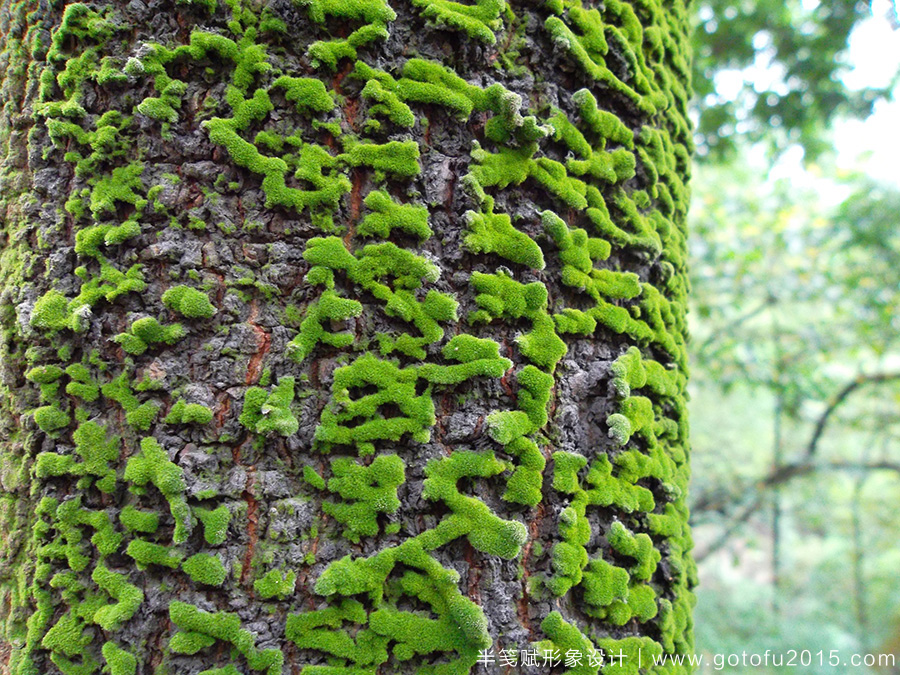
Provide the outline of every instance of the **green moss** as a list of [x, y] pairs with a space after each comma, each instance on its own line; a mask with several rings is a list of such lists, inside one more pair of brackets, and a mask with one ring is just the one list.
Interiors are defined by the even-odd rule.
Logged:
[[305, 481], [317, 489], [322, 490], [326, 490], [326, 483], [323, 477], [317, 473], [310, 465], [304, 465], [303, 470], [303, 476]]
[[556, 334], [555, 322], [546, 312], [542, 312], [533, 319], [533, 330], [516, 339], [523, 354], [533, 363], [552, 371], [561, 358], [567, 353], [567, 344]]
[[[324, 285], [331, 291], [334, 287], [334, 274], [341, 269], [353, 281], [371, 293], [384, 304], [386, 313], [412, 323], [422, 334], [422, 338], [403, 333], [396, 339], [388, 335], [378, 335], [380, 349], [384, 355], [396, 351], [418, 359], [425, 358], [424, 346], [440, 340], [444, 333], [438, 322], [453, 320], [456, 315], [457, 302], [448, 294], [430, 291], [420, 300], [414, 290], [422, 286], [423, 280], [432, 282], [437, 279], [438, 268], [431, 262], [392, 243], [366, 245], [354, 255], [349, 252], [342, 240], [337, 237], [311, 239], [303, 256], [314, 266], [307, 276], [307, 281]], [[394, 277], [392, 284], [387, 283], [390, 277]]]
[[545, 263], [541, 249], [531, 237], [513, 227], [509, 215], [493, 213], [494, 200], [487, 196], [485, 203], [485, 211], [480, 213], [470, 211], [466, 212], [467, 234], [464, 241], [467, 248], [472, 252], [495, 253], [504, 259], [536, 269], [544, 269]]
[[198, 553], [185, 560], [182, 564], [183, 571], [189, 575], [194, 582], [201, 584], [212, 586], [220, 586], [225, 580], [227, 576], [227, 572], [224, 566], [218, 557], [203, 553]]
[[116, 472], [108, 464], [118, 460], [121, 442], [117, 436], [107, 439], [107, 429], [92, 421], [88, 421], [80, 424], [73, 434], [75, 445], [75, 451], [83, 460], [78, 463], [72, 455], [64, 455], [53, 452], [43, 452], [38, 454], [35, 461], [35, 475], [40, 478], [65, 475], [84, 476], [91, 476], [96, 478], [95, 486], [103, 492], [112, 493], [116, 484]]
[[176, 654], [184, 654], [191, 655], [196, 653], [215, 644], [216, 640], [212, 637], [198, 632], [190, 631], [183, 631], [175, 634], [169, 641], [169, 647], [170, 651]]
[[431, 237], [432, 231], [428, 224], [428, 212], [427, 207], [402, 204], [393, 201], [388, 193], [382, 190], [373, 190], [364, 200], [365, 205], [372, 211], [364, 217], [357, 227], [357, 232], [363, 236], [378, 236], [385, 239], [390, 237], [392, 231], [396, 228], [423, 240]]
[[612, 475], [613, 468], [607, 457], [600, 457], [591, 466], [586, 479], [595, 492], [591, 499], [600, 505], [615, 504], [627, 512], [643, 511], [652, 512], [655, 506], [655, 501], [650, 491], [646, 488], [633, 484], [639, 477], [631, 477], [622, 471], [617, 478]]
[[40, 384], [53, 384], [63, 375], [64, 370], [54, 365], [45, 365], [43, 366], [38, 366], [29, 370], [26, 374], [26, 379], [32, 382]]
[[[570, 8], [568, 16], [572, 23], [583, 34], [577, 35], [560, 17], [552, 16], [545, 21], [545, 28], [556, 42], [563, 46], [574, 63], [588, 76], [630, 98], [641, 111], [649, 115], [655, 114], [659, 105], [665, 105], [665, 97], [652, 90], [645, 70], [640, 69], [632, 73], [637, 89], [633, 88], [618, 78], [607, 68], [603, 57], [608, 49], [604, 23], [600, 12], [596, 9], [587, 9], [578, 6]], [[631, 58], [635, 59], [635, 52], [629, 48]]]
[[68, 426], [71, 422], [70, 415], [55, 405], [46, 405], [35, 409], [33, 414], [35, 422], [41, 430], [47, 433], [52, 433]]
[[93, 382], [88, 368], [82, 364], [71, 364], [66, 369], [66, 374], [71, 378], [71, 382], [66, 386], [66, 393], [77, 396], [88, 402], [92, 402], [99, 398], [100, 392], [99, 386]]
[[[460, 595], [449, 595], [442, 599], [443, 603], [434, 602], [440, 619], [430, 620], [410, 612], [401, 612], [386, 607], [375, 612], [369, 621], [373, 629], [399, 643], [394, 649], [399, 658], [409, 658], [417, 654], [425, 655], [437, 652], [456, 652], [460, 654], [460, 658], [452, 662], [462, 673], [471, 668], [473, 656], [481, 649], [485, 649], [491, 644], [486, 619], [478, 606], [470, 600]], [[413, 577], [407, 579], [406, 590], [411, 593], [430, 591], [427, 580]]]
[[524, 525], [516, 521], [505, 521], [497, 517], [482, 501], [460, 494], [456, 483], [464, 477], [489, 477], [497, 474], [508, 468], [491, 453], [479, 453], [464, 451], [457, 451], [442, 460], [428, 462], [425, 469], [426, 479], [423, 485], [423, 498], [443, 501], [454, 513], [448, 520], [465, 522], [468, 540], [477, 549], [489, 555], [495, 555], [510, 560], [518, 554], [527, 537]]
[[103, 657], [106, 661], [109, 675], [136, 675], [137, 669], [137, 659], [131, 654], [111, 641], [104, 643], [102, 650]]
[[468, 334], [459, 334], [450, 339], [442, 351], [445, 358], [462, 363], [470, 363], [488, 361], [499, 361], [502, 366], [511, 367], [511, 362], [499, 356], [499, 344], [491, 339], [477, 338]]
[[[168, 646], [174, 651], [182, 653], [194, 653], [218, 640], [232, 644], [235, 649], [245, 657], [250, 668], [254, 670], [263, 670], [269, 675], [280, 675], [285, 658], [279, 649], [260, 650], [256, 648], [254, 635], [241, 627], [238, 615], [225, 612], [208, 613], [188, 604], [178, 601], [173, 601], [168, 609], [172, 622], [184, 632], [175, 635]], [[179, 635], [185, 636], [176, 641]]]
[[133, 205], [138, 212], [142, 211], [147, 202], [138, 192], [144, 190], [141, 178], [145, 165], [141, 162], [135, 161], [126, 166], [114, 168], [109, 176], [104, 176], [96, 182], [90, 194], [90, 210], [96, 220], [107, 214], [115, 213], [117, 201]]
[[407, 570], [399, 580], [400, 591], [430, 605], [437, 620], [398, 610], [385, 603], [369, 616], [368, 626], [359, 630], [355, 641], [342, 632], [325, 628], [336, 628], [344, 621], [363, 623], [367, 617], [362, 605], [353, 599], [342, 600], [338, 606], [289, 617], [286, 636], [303, 648], [316, 648], [362, 665], [385, 662], [388, 639], [398, 643], [393, 652], [401, 659], [437, 652], [456, 652], [459, 657], [451, 662], [464, 673], [475, 664], [479, 652], [491, 644], [486, 620], [479, 607], [458, 592], [458, 573], [443, 567], [426, 552], [460, 536], [466, 536], [475, 548], [487, 554], [515, 558], [527, 536], [521, 523], [499, 519], [481, 500], [460, 493], [456, 483], [465, 478], [488, 478], [504, 471], [507, 465], [488, 453], [455, 452], [448, 457], [428, 462], [423, 493], [425, 499], [444, 501], [450, 511], [438, 527], [383, 550], [369, 558], [353, 560], [349, 557], [331, 563], [316, 583], [315, 590], [319, 594], [347, 596], [368, 593], [373, 602], [380, 603], [386, 579], [396, 564], [403, 564]]
[[152, 425], [155, 420], [161, 406], [155, 402], [149, 401], [142, 404], [134, 410], [126, 414], [126, 421], [134, 428], [141, 431], [147, 431]]
[[489, 321], [496, 318], [506, 317], [515, 319], [533, 317], [538, 315], [547, 302], [547, 288], [540, 282], [524, 284], [514, 280], [509, 273], [489, 274], [474, 272], [471, 277], [471, 283], [476, 293], [476, 303], [480, 309], [469, 316], [470, 322]]
[[[96, 531], [91, 538], [91, 542], [102, 555], [109, 555], [117, 551], [122, 541], [122, 535], [115, 531], [111, 518], [106, 512], [90, 510], [82, 506], [80, 495], [59, 505], [56, 515], [62, 526], [60, 531], [72, 547], [81, 540], [81, 532], [76, 534], [72, 528], [83, 525], [89, 526]], [[72, 555], [73, 551], [69, 549], [66, 554], [72, 568], [79, 572], [86, 563], [86, 559], [81, 559], [77, 566], [72, 564], [77, 555]]]
[[130, 379], [127, 372], [123, 372], [120, 376], [103, 385], [101, 389], [102, 394], [107, 398], [114, 400], [120, 404], [126, 413], [126, 421], [134, 428], [141, 431], [147, 431], [155, 420], [160, 408], [159, 404], [153, 401], [140, 402], [134, 394], [130, 385]]
[[537, 150], [537, 143], [530, 143], [516, 149], [503, 148], [497, 153], [488, 153], [475, 143], [472, 156], [476, 163], [469, 172], [470, 180], [479, 184], [482, 188], [491, 187], [505, 188], [510, 185], [518, 185], [530, 178], [565, 205], [574, 209], [584, 209], [588, 204], [586, 196], [588, 187], [584, 181], [569, 176], [565, 165], [545, 157], [534, 159], [533, 156]]
[[91, 641], [91, 635], [84, 632], [84, 623], [70, 611], [62, 615], [59, 619], [46, 633], [40, 644], [46, 649], [64, 654], [69, 657], [81, 654]]
[[126, 554], [134, 559], [139, 569], [145, 569], [150, 565], [155, 565], [177, 569], [181, 563], [182, 557], [181, 553], [162, 545], [140, 539], [133, 539], [129, 544], [126, 550]]
[[588, 334], [595, 330], [599, 318], [603, 324], [609, 324], [609, 320], [603, 313], [612, 307], [605, 299], [629, 299], [639, 296], [642, 290], [637, 275], [606, 270], [598, 270], [593, 267], [595, 261], [607, 259], [611, 246], [604, 239], [590, 238], [584, 230], [570, 228], [552, 212], [544, 211], [542, 216], [545, 229], [559, 248], [560, 259], [563, 264], [562, 280], [565, 285], [581, 290], [592, 298], [597, 304], [597, 310], [588, 314], [571, 310], [554, 317], [561, 331]]
[[[385, 117], [398, 126], [411, 129], [415, 124], [416, 118], [409, 106], [402, 102], [396, 92], [397, 86], [396, 80], [386, 72], [372, 68], [361, 61], [356, 61], [353, 76], [367, 82], [360, 93], [361, 97], [370, 101], [369, 112], [371, 116], [379, 115]], [[377, 120], [371, 119], [366, 124], [368, 129], [377, 130], [382, 126]]]
[[[622, 414], [617, 413], [609, 417], [608, 422], [610, 429], [610, 436], [620, 445], [627, 443], [631, 434], [641, 432], [654, 422], [654, 415], [651, 401], [644, 397], [631, 397], [622, 403]], [[653, 431], [648, 429], [648, 435]]]
[[[541, 630], [548, 636], [548, 640], [542, 641], [536, 644], [538, 652], [542, 654], [546, 652], [564, 654], [572, 652], [581, 654], [582, 658], [572, 667], [566, 670], [567, 675], [598, 675], [601, 665], [606, 661], [591, 641], [574, 625], [565, 621], [559, 611], [553, 611], [541, 621]], [[604, 673], [609, 672], [609, 663], [602, 668]], [[637, 664], [636, 657], [633, 664]]]
[[384, 39], [389, 37], [385, 25], [397, 16], [384, 0], [351, 0], [347, 1], [325, 0], [302, 0], [301, 4], [309, 8], [310, 19], [318, 23], [325, 23], [326, 16], [330, 16], [362, 22], [362, 27], [352, 32], [348, 37], [329, 41], [316, 42], [310, 47], [308, 53], [314, 67], [325, 65], [334, 71], [339, 60], [343, 58], [356, 59], [356, 49], [377, 39]]
[[411, 177], [419, 174], [419, 145], [413, 141], [391, 141], [385, 144], [367, 143], [348, 143], [347, 151], [338, 156], [339, 160], [353, 167], [367, 166], [379, 172], [383, 172], [398, 177]]
[[540, 501], [542, 477], [545, 462], [539, 448], [528, 436], [536, 432], [547, 423], [547, 408], [553, 383], [552, 376], [541, 371], [537, 366], [552, 372], [568, 348], [556, 332], [555, 323], [546, 310], [548, 298], [546, 287], [540, 282], [525, 284], [515, 281], [507, 274], [488, 275], [477, 272], [471, 276], [471, 282], [477, 294], [475, 300], [480, 309], [470, 314], [469, 321], [488, 321], [498, 318], [529, 318], [532, 322], [532, 330], [515, 339], [522, 353], [535, 365], [524, 368], [518, 375], [521, 391], [518, 402], [519, 410], [493, 412], [488, 417], [488, 434], [520, 462], [508, 482], [504, 498], [515, 503], [534, 505]]
[[227, 535], [227, 531], [231, 517], [231, 513], [226, 505], [222, 505], [217, 508], [212, 510], [199, 507], [194, 507], [193, 512], [204, 527], [204, 537], [207, 543], [213, 546], [217, 546], [225, 542]]
[[647, 386], [656, 394], [666, 396], [678, 396], [680, 385], [677, 379], [677, 373], [667, 371], [657, 362], [643, 359], [640, 350], [636, 347], [632, 346], [612, 364], [611, 368], [614, 376], [613, 384], [619, 397], [625, 399], [631, 396], [632, 389], [640, 389]]
[[[360, 357], [350, 365], [335, 370], [331, 400], [321, 414], [320, 423], [315, 432], [315, 438], [321, 450], [328, 451], [332, 445], [355, 446], [360, 455], [372, 454], [374, 450], [373, 440], [380, 439], [397, 441], [408, 433], [415, 441], [424, 442], [430, 438], [430, 429], [435, 419], [434, 405], [429, 394], [416, 394], [417, 373], [414, 368], [401, 369], [394, 363], [367, 354]], [[389, 404], [399, 407], [399, 414], [386, 418], [376, 414], [380, 407]], [[372, 385], [376, 388], [376, 392], [353, 399], [350, 395], [350, 390], [363, 388]]]
[[192, 527], [191, 513], [184, 496], [185, 486], [182, 469], [174, 463], [170, 461], [167, 454], [154, 438], [144, 438], [140, 445], [141, 451], [127, 461], [124, 478], [141, 487], [151, 483], [155, 485], [167, 500], [175, 523], [173, 540], [176, 544], [185, 542]]
[[[489, 108], [488, 95], [480, 88], [465, 81], [451, 69], [439, 63], [418, 58], [411, 58], [404, 65], [403, 76], [397, 83], [396, 90], [401, 100], [408, 102], [426, 103], [446, 107], [461, 120], [467, 120], [473, 111], [483, 111]], [[497, 85], [498, 90], [503, 88]]]
[[310, 18], [317, 23], [325, 23], [326, 16], [330, 16], [368, 23], [386, 23], [394, 20], [396, 15], [386, 2], [379, 0], [351, 0], [346, 2], [341, 0], [302, 0], [299, 4], [308, 8]]
[[265, 576], [254, 581], [254, 588], [257, 594], [263, 599], [267, 599], [276, 597], [280, 600], [284, 600], [294, 593], [296, 581], [296, 573], [292, 570], [285, 573], [280, 570], [270, 570]]
[[277, 386], [270, 393], [259, 387], [251, 387], [245, 392], [244, 407], [239, 419], [242, 424], [250, 430], [261, 434], [276, 433], [283, 436], [289, 436], [295, 433], [299, 427], [299, 422], [290, 409], [295, 393], [295, 379], [291, 377], [283, 377], [279, 381]]
[[288, 616], [285, 632], [286, 638], [302, 649], [317, 649], [361, 665], [384, 662], [387, 658], [387, 639], [366, 628], [361, 628], [355, 640], [346, 632], [338, 630], [344, 622], [362, 624], [366, 622], [366, 612], [362, 603], [354, 599], [344, 599], [333, 606]]
[[647, 584], [632, 586], [629, 590], [626, 598], [612, 602], [607, 608], [594, 614], [600, 618], [605, 618], [611, 623], [618, 626], [624, 625], [630, 621], [645, 623], [657, 616], [658, 610], [655, 591]]
[[[180, 95], [184, 93], [184, 87], [180, 87], [170, 89], [168, 94], [161, 97], [147, 97], [136, 108], [139, 113], [163, 123], [172, 124], [178, 121], [178, 113], [175, 107], [180, 107], [181, 99]], [[182, 83], [171, 83], [174, 84], [184, 84]]]
[[[551, 121], [555, 134], [555, 138], [562, 141], [571, 149], [581, 156], [580, 160], [572, 158], [567, 161], [566, 167], [576, 175], [590, 175], [610, 183], [618, 183], [632, 177], [635, 172], [636, 161], [634, 153], [630, 151], [634, 148], [634, 134], [612, 113], [598, 109], [597, 101], [588, 90], [584, 89], [573, 94], [573, 101], [577, 104], [583, 126], [588, 134], [599, 138], [599, 146], [592, 147], [580, 130], [562, 112], [557, 112]], [[606, 150], [608, 140], [626, 146], [610, 152]]]
[[272, 87], [284, 88], [286, 99], [294, 103], [299, 112], [309, 111], [320, 112], [328, 112], [334, 108], [335, 104], [324, 84], [319, 80], [312, 78], [298, 78], [287, 76], [281, 76], [273, 82]]
[[349, 458], [341, 457], [332, 460], [331, 469], [333, 477], [327, 483], [328, 490], [342, 498], [341, 502], [323, 502], [322, 509], [345, 526], [344, 534], [350, 541], [358, 542], [362, 536], [373, 536], [379, 533], [378, 515], [394, 513], [400, 508], [400, 502], [397, 496], [397, 488], [405, 481], [404, 462], [396, 455], [378, 455], [370, 465], [364, 466]]
[[541, 489], [545, 460], [539, 448], [531, 439], [520, 437], [507, 444], [505, 448], [510, 454], [518, 458], [519, 462], [507, 482], [506, 489], [503, 495], [503, 499], [510, 502], [532, 506], [540, 502], [542, 496]]
[[487, 431], [491, 438], [503, 445], [507, 444], [529, 432], [532, 427], [531, 423], [526, 414], [520, 411], [497, 411], [490, 414], [487, 419]]
[[496, 40], [495, 31], [502, 27], [501, 13], [507, 4], [502, 0], [479, 0], [473, 5], [455, 2], [451, 0], [414, 0], [414, 5], [420, 8], [424, 16], [435, 21], [439, 25], [462, 31], [471, 38], [489, 44], [495, 44]]
[[[387, 551], [371, 566], [355, 568], [369, 581], [376, 585], [396, 562], [402, 562], [409, 569], [398, 580], [397, 588], [402, 594], [411, 596], [428, 605], [435, 620], [417, 613], [400, 611], [388, 604], [383, 604], [368, 616], [368, 624], [355, 631], [355, 639], [337, 629], [343, 622], [366, 623], [366, 611], [358, 600], [347, 598], [328, 608], [289, 617], [285, 635], [302, 648], [314, 648], [351, 661], [360, 668], [385, 662], [388, 657], [386, 645], [394, 641], [393, 654], [402, 661], [417, 656], [445, 652], [453, 672], [468, 672], [476, 662], [479, 652], [492, 644], [484, 615], [476, 604], [460, 594], [456, 586], [458, 575], [441, 567], [413, 541]], [[342, 585], [344, 594], [351, 592], [352, 583]], [[346, 567], [348, 572], [354, 564], [345, 558]]]
[[[262, 186], [267, 198], [266, 206], [282, 205], [301, 211], [306, 208], [314, 209], [320, 206], [335, 205], [342, 195], [350, 190], [350, 181], [344, 176], [336, 176], [324, 170], [334, 168], [336, 160], [319, 146], [307, 145], [301, 151], [294, 176], [310, 181], [315, 187], [314, 191], [288, 187], [285, 182], [289, 167], [286, 161], [277, 157], [266, 157], [259, 153], [255, 146], [243, 140], [237, 133], [241, 126], [228, 120], [214, 118], [206, 124], [211, 140], [225, 146], [234, 161], [253, 172], [264, 176]], [[240, 108], [235, 111], [235, 121], [239, 115], [256, 119], [264, 110], [252, 111]]]
[[[251, 124], [262, 119], [274, 108], [265, 88], [257, 88], [251, 97], [247, 98], [248, 89], [258, 75], [270, 69], [264, 46], [255, 42], [256, 30], [250, 30], [237, 42], [220, 35], [199, 31], [192, 32], [190, 44], [170, 50], [155, 44], [152, 56], [144, 61], [146, 66], [156, 77], [157, 91], [163, 91], [174, 82], [166, 73], [165, 64], [184, 56], [199, 60], [211, 52], [236, 65], [225, 97], [234, 115], [230, 118], [216, 117], [202, 122], [213, 142], [224, 147], [235, 163], [263, 177], [262, 185], [269, 207], [278, 205], [298, 209], [328, 207], [335, 208], [341, 196], [351, 188], [346, 176], [332, 173], [337, 161], [322, 148], [312, 144], [302, 146], [298, 157], [271, 157], [260, 152], [257, 146], [241, 137], [241, 133]], [[274, 85], [285, 90], [287, 99], [304, 112], [324, 112], [334, 108], [334, 102], [321, 82], [312, 78], [298, 78], [283, 76], [276, 79]], [[372, 26], [355, 31], [349, 38], [329, 43], [317, 43], [310, 49], [315, 61], [319, 55], [334, 66], [341, 53], [331, 53], [334, 49], [353, 55], [355, 48], [378, 35], [380, 27]], [[288, 187], [286, 181], [290, 172], [294, 177], [313, 183], [313, 190]], [[324, 211], [319, 211], [319, 218], [330, 220]], [[323, 17], [331, 11], [324, 10], [314, 14]], [[257, 138], [261, 142], [273, 136], [261, 136]], [[331, 8], [342, 13], [344, 8]]]
[[146, 511], [140, 510], [129, 504], [124, 507], [119, 514], [119, 518], [124, 527], [133, 532], [154, 533], [158, 529], [159, 523], [159, 518], [158, 514], [152, 511]]
[[[206, 230], [206, 223], [202, 220], [198, 218], [191, 217], [188, 221], [188, 228], [192, 230], [200, 232]], [[194, 269], [189, 271], [189, 275], [196, 280], [199, 276]], [[190, 274], [194, 271], [194, 275]]]
[[[552, 456], [555, 464], [553, 488], [571, 496], [570, 504], [561, 515], [559, 529], [563, 541], [554, 546], [552, 562], [554, 574], [546, 583], [553, 595], [561, 595], [585, 581], [585, 597], [603, 598], [603, 590], [597, 586], [622, 578], [622, 572], [608, 571], [606, 562], [589, 560], [586, 548], [591, 533], [586, 511], [589, 506], [615, 506], [627, 512], [653, 510], [655, 505], [652, 493], [645, 488], [613, 476], [611, 462], [603, 455], [593, 462], [585, 480], [589, 487], [582, 487], [578, 474], [587, 464], [587, 459], [574, 453], [556, 452]], [[639, 535], [639, 544], [622, 533], [624, 527], [618, 522], [613, 522], [610, 536], [623, 546], [622, 554], [629, 555], [626, 550], [642, 556], [641, 565], [650, 565], [655, 553], [657, 562], [659, 554], [646, 535]], [[624, 572], [626, 579], [646, 580], [647, 567]], [[600, 610], [618, 599], [627, 600], [627, 594], [620, 595], [592, 610], [594, 615], [604, 617], [606, 612]], [[596, 589], [589, 592], [589, 586]]]
[[601, 559], [592, 559], [584, 571], [584, 602], [593, 607], [605, 607], [628, 596], [628, 585], [631, 578], [625, 569], [613, 565]]
[[124, 351], [130, 354], [139, 355], [145, 352], [149, 346], [160, 343], [170, 345], [174, 344], [186, 334], [184, 328], [178, 323], [167, 326], [161, 325], [155, 318], [146, 317], [133, 322], [129, 332], [116, 335], [113, 340], [121, 345]]
[[172, 310], [188, 318], [211, 318], [216, 312], [215, 308], [209, 300], [208, 296], [200, 291], [183, 285], [179, 285], [171, 288], [164, 292], [162, 296], [163, 303]]
[[357, 48], [379, 39], [387, 39], [389, 35], [387, 29], [382, 25], [377, 24], [373, 25], [365, 25], [354, 31], [346, 38], [342, 38], [326, 41], [319, 41], [312, 44], [307, 52], [314, 67], [327, 66], [330, 70], [335, 70], [339, 61], [343, 59], [355, 59], [357, 55]]
[[632, 576], [636, 579], [647, 581], [651, 578], [661, 558], [661, 554], [655, 547], [653, 542], [647, 534], [642, 533], [635, 535], [628, 531], [626, 527], [620, 522], [613, 522], [607, 535], [607, 539], [612, 547], [619, 553], [636, 559], [637, 563], [631, 570]]
[[189, 404], [179, 399], [172, 407], [164, 421], [169, 424], [184, 424], [193, 423], [203, 425], [207, 424], [213, 420], [213, 411], [204, 405], [192, 403]]
[[93, 622], [99, 625], [106, 631], [118, 631], [122, 625], [134, 616], [144, 599], [144, 594], [138, 587], [128, 582], [126, 575], [117, 573], [110, 570], [101, 562], [94, 569], [91, 576], [94, 582], [118, 602], [100, 607], [93, 615]]
[[106, 232], [104, 236], [104, 243], [107, 245], [117, 245], [140, 235], [141, 231], [139, 223], [135, 220], [128, 220], [117, 226], [111, 226]]
[[[49, 117], [65, 117], [78, 118], [86, 114], [79, 102], [88, 79], [100, 79], [100, 74], [108, 71], [102, 67], [104, 59], [100, 57], [100, 45], [110, 38], [118, 27], [108, 18], [108, 12], [100, 13], [81, 3], [72, 3], [66, 7], [46, 55], [48, 62], [58, 64], [62, 72], [56, 74], [50, 69], [43, 72], [40, 77], [39, 104], [35, 107], [38, 114]], [[66, 46], [71, 43], [83, 45], [82, 51], [73, 55]], [[62, 100], [53, 100], [57, 91], [61, 94]]]
[[48, 330], [57, 331], [70, 326], [71, 316], [68, 307], [68, 301], [62, 294], [55, 290], [50, 290], [38, 299], [32, 311], [30, 322], [32, 326]]
[[522, 116], [520, 111], [523, 101], [520, 95], [506, 90], [499, 85], [492, 85], [485, 92], [489, 108], [497, 114], [488, 120], [485, 126], [485, 137], [499, 144], [508, 144], [512, 141], [521, 144], [528, 144], [543, 139], [552, 132], [552, 127], [541, 124], [534, 115]]
[[299, 334], [288, 344], [287, 353], [292, 359], [302, 363], [320, 342], [337, 348], [349, 346], [354, 341], [354, 334], [350, 332], [332, 332], [325, 329], [326, 325], [360, 316], [362, 312], [362, 305], [358, 301], [342, 298], [330, 288], [322, 293], [319, 299], [307, 308], [306, 315], [301, 324]]
[[143, 292], [146, 288], [146, 282], [143, 281], [141, 265], [136, 264], [123, 273], [100, 256], [100, 275], [92, 277], [84, 266], [77, 268], [74, 272], [84, 280], [79, 293], [68, 305], [70, 318], [68, 327], [76, 333], [82, 333], [88, 330], [90, 324], [91, 310], [102, 299], [112, 302], [124, 294], [132, 292]]

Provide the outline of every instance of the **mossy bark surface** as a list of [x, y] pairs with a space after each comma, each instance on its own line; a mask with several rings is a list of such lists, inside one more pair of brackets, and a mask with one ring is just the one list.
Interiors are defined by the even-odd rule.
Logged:
[[0, 487], [0, 672], [128, 675], [568, 673], [682, 672], [681, 667], [652, 668], [653, 655], [690, 653], [693, 568], [685, 498], [689, 472], [685, 406], [685, 229], [691, 137], [686, 115], [688, 18], [682, 2], [445, 0], [134, 0], [127, 2], [2, 1], [0, 156]]

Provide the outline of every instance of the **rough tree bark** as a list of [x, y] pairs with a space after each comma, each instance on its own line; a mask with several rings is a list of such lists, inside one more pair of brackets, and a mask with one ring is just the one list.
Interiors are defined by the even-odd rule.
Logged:
[[[128, 2], [2, 1], [2, 255], [0, 265], [2, 492], [2, 673], [145, 674], [598, 673], [635, 673], [648, 671], [652, 655], [690, 652], [693, 566], [685, 500], [688, 471], [685, 408], [685, 222], [691, 139], [686, 114], [688, 18], [682, 2], [441, 0], [137, 0]], [[582, 652], [578, 664], [529, 665], [534, 649]]]

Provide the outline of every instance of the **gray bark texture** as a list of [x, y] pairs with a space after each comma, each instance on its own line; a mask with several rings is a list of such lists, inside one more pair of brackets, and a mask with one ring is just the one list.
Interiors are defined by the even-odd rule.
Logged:
[[132, 0], [126, 3], [1, 0], [0, 78], [0, 487], [0, 674], [282, 675], [686, 672], [688, 668], [652, 659], [690, 653], [693, 567], [685, 501], [689, 471], [685, 405], [685, 223], [690, 159], [688, 17], [682, 2], [561, 0]]

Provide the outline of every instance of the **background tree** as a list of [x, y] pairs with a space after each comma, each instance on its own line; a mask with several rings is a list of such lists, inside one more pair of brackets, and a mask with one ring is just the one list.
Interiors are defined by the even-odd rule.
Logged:
[[[849, 87], [845, 79], [852, 66], [848, 59], [848, 44], [854, 29], [871, 16], [877, 3], [842, 0], [737, 3], [730, 0], [704, 0], [692, 6], [695, 18], [693, 75], [699, 159], [717, 161], [731, 157], [748, 143], [761, 144], [775, 154], [796, 143], [802, 147], [810, 161], [832, 150], [829, 134], [833, 122], [843, 119], [868, 117], [877, 102], [891, 99], [897, 80], [859, 87]], [[900, 26], [895, 2], [889, 2], [880, 9], [894, 27]]]
[[[896, 49], [897, 3], [877, 0], [871, 3], [816, 2], [760, 3], [701, 2], [695, 5], [694, 114], [700, 166], [692, 181], [692, 375], [691, 396], [693, 481], [691, 507], [699, 560], [698, 650], [705, 653], [838, 649], [842, 654], [891, 652], [900, 658], [895, 572], [898, 488], [896, 450], [897, 371], [896, 182], [884, 160], [894, 135], [877, 133], [878, 120], [892, 115], [900, 56]], [[853, 141], [876, 149], [874, 160], [847, 161], [847, 120], [855, 120]], [[797, 672], [825, 673], [830, 665], [813, 663]], [[862, 171], [863, 166], [881, 174], [884, 185]]]
[[896, 621], [895, 561], [896, 551], [894, 505], [900, 497], [900, 465], [896, 451], [898, 384], [896, 246], [896, 189], [853, 175], [829, 189], [838, 197], [828, 204], [822, 185], [804, 186], [797, 180], [760, 181], [746, 169], [709, 167], [699, 171], [693, 211], [694, 295], [694, 472], [692, 519], [698, 534], [698, 555], [705, 584], [698, 615], [709, 628], [700, 642], [713, 651], [782, 649], [896, 651], [887, 643]]
[[[638, 658], [690, 653], [693, 568], [686, 507], [685, 332], [685, 221], [691, 137], [686, 115], [689, 19], [682, 4], [557, 1], [543, 3], [353, 0], [58, 3], [21, 0], [2, 4], [3, 253], [0, 262], [2, 393], [2, 565], [3, 667], [11, 673], [298, 673], [328, 675], [384, 672], [457, 673], [506, 670], [496, 650], [536, 648], [583, 655], [559, 671], [598, 673], [590, 652], [626, 657], [606, 672], [638, 673]], [[518, 672], [547, 671], [543, 658]]]

